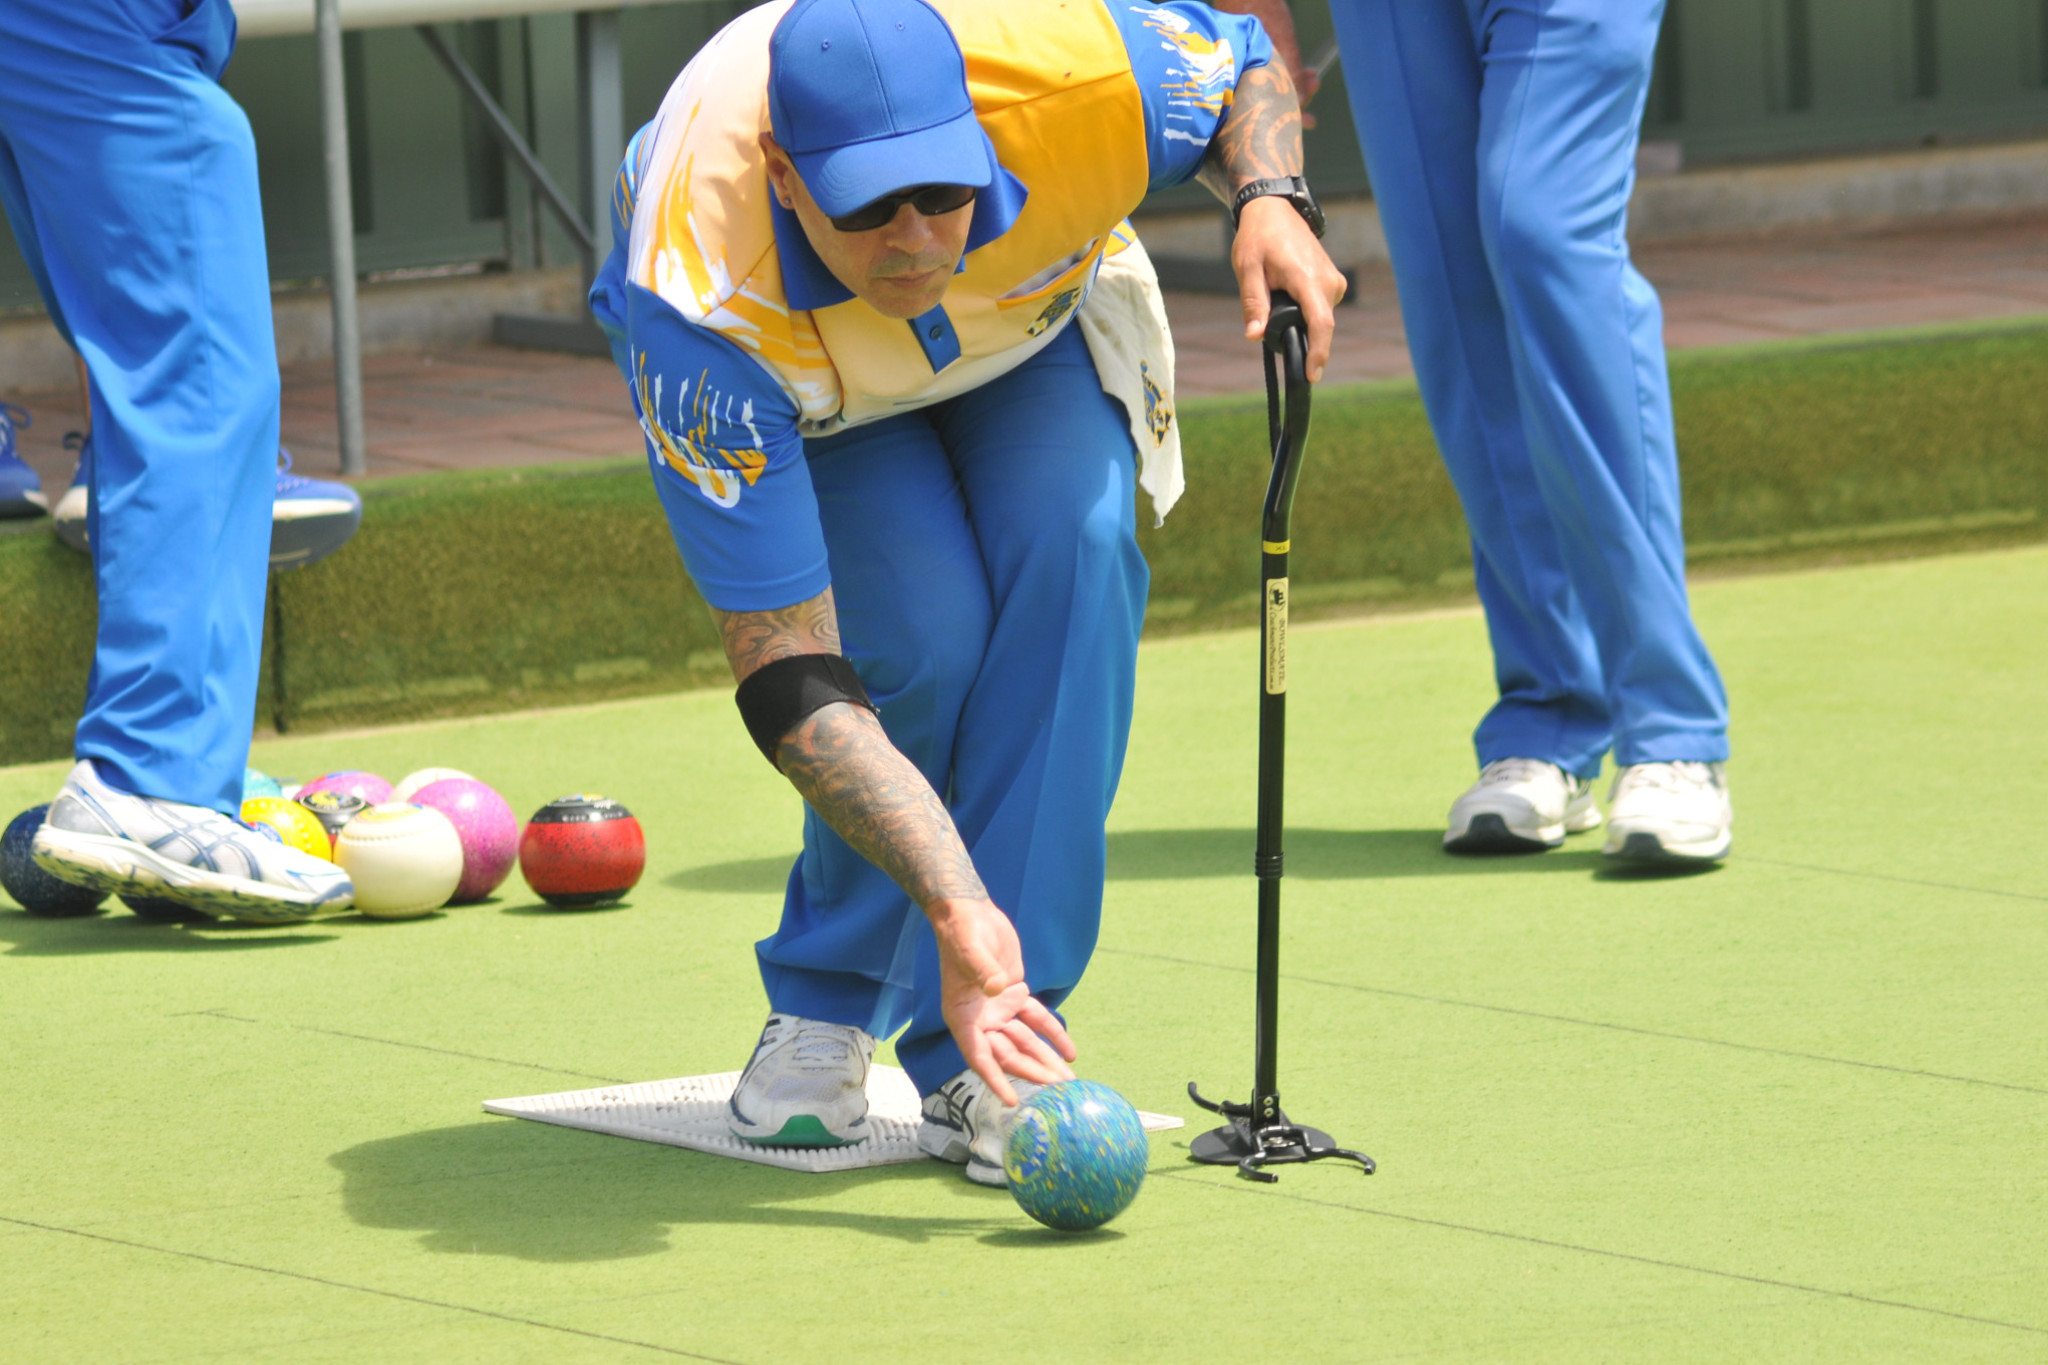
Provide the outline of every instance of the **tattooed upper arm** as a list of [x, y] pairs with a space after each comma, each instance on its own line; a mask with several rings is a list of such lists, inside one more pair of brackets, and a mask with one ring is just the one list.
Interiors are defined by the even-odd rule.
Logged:
[[1285, 67], [1275, 61], [1248, 70], [1237, 84], [1229, 114], [1212, 140], [1197, 179], [1227, 203], [1240, 186], [1255, 180], [1302, 174], [1301, 114], [1295, 87]]
[[736, 682], [743, 682], [762, 666], [783, 658], [806, 654], [841, 654], [841, 645], [832, 590], [828, 587], [823, 593], [786, 608], [754, 612], [712, 611]]

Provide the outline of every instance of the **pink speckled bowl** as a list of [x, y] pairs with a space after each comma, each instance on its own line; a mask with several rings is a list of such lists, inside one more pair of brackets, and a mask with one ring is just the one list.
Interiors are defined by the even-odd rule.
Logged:
[[517, 857], [519, 824], [509, 804], [487, 784], [473, 778], [450, 778], [432, 782], [412, 794], [411, 803], [440, 811], [456, 828], [464, 853], [464, 873], [449, 903], [469, 903], [484, 899], [504, 881]]
[[343, 770], [322, 775], [300, 788], [294, 799], [320, 791], [330, 791], [357, 796], [370, 807], [391, 801], [391, 784], [374, 773], [358, 770]]

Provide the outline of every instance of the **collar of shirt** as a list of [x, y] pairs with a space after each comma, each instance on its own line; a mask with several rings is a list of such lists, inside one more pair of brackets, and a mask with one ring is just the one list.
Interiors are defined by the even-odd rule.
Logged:
[[[794, 211], [783, 206], [771, 195], [770, 210], [782, 271], [785, 296], [791, 310], [816, 310], [839, 304], [856, 296], [830, 272], [811, 246]], [[999, 165], [993, 182], [977, 194], [966, 245], [968, 254], [1008, 233], [1021, 212], [1030, 192], [1020, 179]], [[965, 270], [965, 253], [958, 269]]]

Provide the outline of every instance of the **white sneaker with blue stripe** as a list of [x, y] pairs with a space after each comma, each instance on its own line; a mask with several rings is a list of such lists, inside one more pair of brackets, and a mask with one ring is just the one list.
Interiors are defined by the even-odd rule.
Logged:
[[16, 432], [31, 425], [32, 420], [26, 411], [14, 405], [0, 403], [0, 519], [24, 518], [42, 515], [47, 509], [47, 500], [41, 489], [40, 479], [35, 470], [20, 459], [17, 450]]
[[[971, 1069], [965, 1069], [923, 1100], [921, 1121], [916, 1137], [917, 1146], [928, 1155], [962, 1167], [970, 1182], [993, 1187], [1007, 1187], [1002, 1154], [1017, 1110], [1009, 1106]], [[1042, 1087], [1013, 1076], [1009, 1078], [1020, 1104]]]
[[1592, 783], [1569, 773], [1552, 762], [1522, 758], [1506, 758], [1485, 764], [1477, 781], [1452, 804], [1443, 845], [1448, 853], [1531, 853], [1560, 847], [1568, 834], [1594, 829], [1602, 822]]
[[[293, 473], [290, 452], [279, 448], [269, 562], [273, 570], [304, 567], [327, 557], [346, 544], [360, 526], [362, 511], [360, 495], [349, 486]], [[60, 540], [82, 552], [89, 551], [88, 523], [92, 452], [90, 439], [80, 440], [79, 463], [71, 485], [54, 510], [55, 528]]]
[[1610, 825], [1603, 854], [1621, 861], [1642, 864], [1706, 864], [1725, 858], [1732, 847], [1732, 809], [1723, 762], [1676, 761], [1630, 765], [1618, 769], [1610, 795]]
[[742, 1140], [762, 1146], [833, 1147], [865, 1141], [869, 1134], [866, 1083], [876, 1040], [861, 1029], [779, 1013], [770, 1015], [754, 1053], [729, 1100], [728, 1129]]
[[106, 784], [90, 759], [76, 763], [34, 839], [31, 852], [38, 867], [66, 881], [119, 895], [168, 899], [217, 918], [263, 923], [291, 923], [352, 907], [353, 889], [349, 877], [335, 864], [285, 845], [267, 828], [248, 826], [208, 808], [128, 794]]

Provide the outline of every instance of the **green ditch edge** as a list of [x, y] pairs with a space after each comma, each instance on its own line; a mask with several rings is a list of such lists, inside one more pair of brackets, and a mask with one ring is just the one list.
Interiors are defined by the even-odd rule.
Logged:
[[[328, 562], [273, 578], [258, 722], [285, 731], [388, 724], [727, 683], [717, 632], [677, 559], [641, 457], [613, 461], [364, 481], [365, 521], [355, 541]], [[2048, 501], [2048, 317], [2007, 322], [1677, 353], [1671, 360], [1690, 560], [1698, 567], [1930, 549], [1988, 539], [2038, 538]], [[1294, 603], [1308, 613], [1469, 600], [1473, 578], [1466, 529], [1411, 381], [1320, 390], [1294, 529]], [[1154, 573], [1148, 631], [1173, 632], [1253, 624], [1259, 559], [1255, 530], [1266, 474], [1263, 399], [1254, 395], [1181, 404], [1188, 491], [1162, 528], [1140, 494], [1140, 540]], [[68, 754], [91, 657], [94, 614], [89, 564], [56, 542], [45, 522], [0, 524], [0, 764], [46, 760]]]

